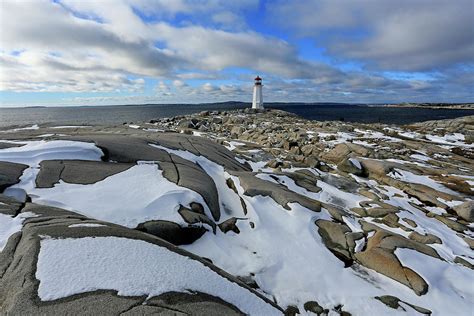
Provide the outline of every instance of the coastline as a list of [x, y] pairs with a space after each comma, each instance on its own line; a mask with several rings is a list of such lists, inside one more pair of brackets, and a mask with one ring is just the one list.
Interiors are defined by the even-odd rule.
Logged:
[[420, 108], [439, 109], [443, 109], [464, 110], [474, 110], [474, 103], [458, 104], [436, 104], [438, 103], [428, 104], [425, 103], [421, 104], [393, 104], [383, 105], [387, 107], [409, 108]]
[[[15, 270], [8, 269], [0, 278], [0, 295], [7, 302], [4, 308], [13, 314], [44, 313], [78, 312], [91, 305], [96, 310], [139, 312], [140, 308], [192, 312], [228, 314], [238, 312], [293, 315], [305, 311], [330, 313], [385, 314], [402, 305], [427, 314], [461, 314], [470, 311], [470, 288], [456, 283], [453, 274], [467, 280], [474, 267], [470, 258], [474, 244], [472, 236], [473, 202], [474, 116], [417, 123], [404, 126], [308, 120], [283, 110], [245, 110], [213, 111], [104, 126], [84, 126], [39, 124], [0, 131], [0, 223], [15, 228], [0, 238], [6, 265], [19, 261]], [[73, 262], [58, 260], [62, 272], [58, 275], [51, 270], [56, 266], [44, 258], [77, 258], [83, 257], [85, 264], [72, 271]], [[128, 268], [102, 274], [103, 263]], [[162, 282], [141, 282], [164, 275], [166, 287], [160, 288]], [[436, 298], [439, 292], [447, 289], [448, 304]], [[147, 306], [138, 293], [154, 304]], [[126, 280], [110, 284], [108, 280]], [[59, 278], [75, 282], [58, 282]]]

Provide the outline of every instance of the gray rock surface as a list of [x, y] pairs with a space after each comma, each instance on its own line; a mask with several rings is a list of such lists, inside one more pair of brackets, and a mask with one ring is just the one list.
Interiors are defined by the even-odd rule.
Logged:
[[152, 220], [139, 224], [136, 229], [153, 235], [173, 244], [177, 246], [191, 244], [202, 236], [207, 230], [203, 227], [190, 226], [184, 227], [180, 225], [173, 222], [160, 220]]
[[115, 174], [125, 171], [134, 165], [130, 163], [122, 163], [100, 162], [92, 161], [70, 160], [45, 160], [40, 163], [40, 171], [36, 179], [36, 186], [39, 188], [48, 188], [52, 187], [61, 180], [62, 180], [68, 183], [83, 184], [93, 184]]
[[[173, 154], [170, 154], [164, 150], [148, 145], [157, 141], [156, 140], [143, 138], [112, 135], [93, 135], [91, 136], [82, 136], [70, 137], [74, 140], [93, 142], [104, 151], [104, 161], [114, 161], [122, 163], [135, 163], [140, 160], [149, 161], [156, 161], [163, 171], [163, 175], [170, 181], [182, 186], [186, 187], [201, 194], [209, 207], [216, 221], [220, 219], [220, 214], [217, 191], [214, 182], [207, 173], [203, 171], [201, 167], [191, 162]], [[175, 136], [179, 140], [182, 136]], [[239, 165], [236, 160], [234, 165]], [[241, 169], [246, 169], [242, 165]], [[185, 138], [182, 138], [183, 143]], [[181, 142], [177, 141], [178, 145]]]
[[4, 191], [6, 188], [19, 182], [19, 178], [20, 178], [24, 170], [28, 167], [27, 165], [9, 162], [0, 161], [0, 193]]
[[474, 202], [472, 199], [454, 207], [453, 208], [454, 210], [457, 214], [459, 216], [463, 219], [469, 222], [474, 222]]
[[272, 182], [255, 177], [252, 173], [246, 172], [233, 172], [233, 174], [239, 177], [240, 183], [244, 189], [246, 195], [253, 196], [259, 195], [264, 196], [269, 196], [286, 209], [291, 209], [287, 204], [296, 202], [309, 209], [318, 212], [320, 211], [321, 207], [320, 203], [317, 201], [289, 190], [287, 188]]
[[[75, 213], [30, 203], [35, 196], [26, 197], [25, 203], [0, 195], [0, 212], [13, 216], [32, 210], [41, 216], [27, 219], [23, 231], [12, 235], [4, 250], [0, 254], [0, 315], [4, 308], [13, 314], [54, 314], [81, 309], [84, 313], [141, 314], [239, 314], [239, 310], [216, 298], [200, 293], [168, 293], [146, 300], [142, 297], [123, 297], [112, 291], [95, 291], [44, 304], [32, 298], [35, 290], [34, 265], [39, 233], [58, 237], [91, 236], [121, 236], [165, 244], [176, 252], [182, 251], [165, 241], [178, 245], [206, 242], [218, 237], [238, 246], [251, 249], [253, 244], [239, 244], [253, 233], [257, 235], [266, 224], [259, 209], [250, 202], [254, 196], [267, 196], [289, 211], [289, 203], [297, 203], [313, 211], [307, 228], [320, 235], [314, 242], [321, 242], [329, 251], [346, 264], [347, 269], [364, 278], [363, 270], [367, 268], [391, 278], [413, 290], [412, 295], [423, 296], [438, 285], [437, 281], [417, 270], [403, 265], [397, 256], [397, 249], [407, 248], [457, 269], [471, 269], [469, 248], [474, 250], [473, 231], [472, 186], [470, 180], [474, 171], [472, 141], [474, 133], [474, 116], [452, 120], [427, 122], [405, 126], [335, 122], [308, 121], [278, 110], [239, 110], [222, 112], [216, 111], [170, 118], [152, 120], [152, 124], [140, 123], [141, 128], [129, 128], [127, 124], [116, 126], [101, 126], [58, 130], [43, 126], [37, 130], [2, 131], [2, 138], [9, 140], [74, 140], [95, 143], [103, 150], [102, 162], [66, 160], [43, 161], [35, 185], [46, 190], [60, 180], [72, 183], [90, 184], [126, 170], [140, 161], [155, 162], [169, 181], [193, 190], [202, 196], [206, 204], [191, 203], [179, 209], [177, 223], [150, 218], [134, 230], [106, 223], [107, 227], [76, 228], [74, 234], [66, 226], [75, 223], [102, 223]], [[349, 313], [343, 304], [329, 305], [320, 299], [303, 304], [309, 297], [305, 297], [299, 302], [290, 302], [282, 308], [289, 314], [305, 311], [323, 315], [330, 313], [345, 315]], [[215, 181], [202, 166], [179, 156], [179, 151], [185, 151], [219, 165], [223, 173]], [[24, 168], [0, 162], [0, 182], [5, 188], [17, 182]], [[389, 307], [429, 314], [429, 310], [401, 301], [397, 297], [387, 295], [376, 298]], [[250, 271], [245, 275], [246, 284], [264, 291], [262, 271]], [[216, 184], [223, 185], [224, 181], [234, 197], [230, 203], [219, 195]], [[219, 264], [221, 259], [204, 251], [197, 260]], [[250, 252], [248, 260], [251, 265], [261, 265], [260, 252]], [[443, 259], [437, 254], [438, 244], [449, 250], [456, 243], [455, 249], [443, 253]], [[239, 261], [230, 250], [224, 266]], [[20, 145], [0, 141], [0, 149]], [[281, 295], [266, 287], [267, 295], [277, 297]], [[285, 213], [288, 218], [302, 214], [298, 211]], [[452, 230], [459, 237], [446, 241]], [[352, 158], [359, 161], [362, 168], [351, 162]], [[207, 245], [197, 244], [198, 253]], [[262, 180], [257, 173], [275, 181]], [[451, 133], [461, 133], [465, 139]], [[403, 177], [403, 172], [414, 176]], [[367, 298], [370, 305], [374, 298]]]
[[94, 314], [113, 315], [123, 313], [132, 315], [162, 312], [166, 315], [177, 314], [221, 315], [225, 314], [236, 315], [242, 314], [236, 307], [218, 298], [202, 293], [184, 293], [168, 292], [153, 298], [119, 296], [115, 291], [101, 290], [79, 294], [53, 301], [44, 302], [38, 299], [37, 292], [39, 282], [35, 277], [37, 256], [39, 249], [41, 236], [49, 236], [53, 238], [78, 238], [92, 236], [116, 236], [124, 238], [139, 239], [168, 249], [178, 254], [200, 262], [223, 277], [249, 290], [268, 304], [274, 304], [239, 281], [206, 261], [152, 235], [109, 223], [105, 226], [95, 227], [79, 227], [71, 229], [69, 225], [87, 222], [92, 223], [101, 223], [71, 212], [56, 208], [27, 203], [22, 212], [34, 212], [37, 216], [26, 219], [22, 231], [12, 235], [4, 249], [0, 254], [0, 313], [5, 314], [17, 315], [60, 314]]

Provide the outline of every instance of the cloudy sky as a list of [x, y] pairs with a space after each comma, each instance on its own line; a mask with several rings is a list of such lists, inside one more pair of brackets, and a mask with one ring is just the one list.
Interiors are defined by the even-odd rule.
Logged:
[[215, 0], [84, 0], [26, 0], [18, 1], [0, 0], [0, 106], [133, 104], [138, 103], [194, 103], [232, 100], [251, 101], [252, 78], [257, 74], [264, 78], [264, 98], [270, 101], [338, 102], [474, 102], [474, 0], [313, 0], [275, 1], [241, 0], [237, 1]]

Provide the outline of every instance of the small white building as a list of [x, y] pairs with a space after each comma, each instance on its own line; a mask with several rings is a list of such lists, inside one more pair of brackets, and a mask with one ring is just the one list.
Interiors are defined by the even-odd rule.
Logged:
[[265, 108], [263, 106], [262, 83], [262, 77], [261, 79], [258, 75], [255, 79], [255, 82], [253, 92], [253, 97], [252, 108], [255, 109], [261, 109]]

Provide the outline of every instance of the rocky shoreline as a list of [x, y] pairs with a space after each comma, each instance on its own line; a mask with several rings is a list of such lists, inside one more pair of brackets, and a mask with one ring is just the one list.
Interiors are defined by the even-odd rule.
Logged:
[[458, 104], [444, 103], [402, 103], [400, 104], [390, 104], [385, 106], [390, 107], [413, 108], [421, 108], [442, 109], [461, 109], [470, 110], [474, 109], [474, 104], [472, 103], [462, 103]]
[[[312, 314], [320, 315], [411, 314], [462, 314], [470, 310], [474, 295], [471, 284], [474, 265], [474, 176], [474, 116], [400, 126], [392, 125], [309, 121], [282, 110], [205, 111], [197, 114], [110, 126], [37, 126], [0, 131], [0, 228], [4, 227], [0, 242], [0, 313], [59, 313], [100, 310], [105, 314], [147, 314], [152, 312], [195, 314]], [[154, 280], [132, 290], [123, 283], [95, 283], [101, 277], [79, 270], [65, 272], [76, 276], [67, 279], [83, 285], [81, 289], [65, 286], [64, 295], [40, 296], [55, 279], [42, 261], [49, 242], [90, 242], [89, 237], [117, 246], [117, 252], [104, 252], [102, 260], [128, 252], [124, 245], [139, 240], [174, 254], [177, 261], [187, 258], [199, 263], [190, 275], [181, 270], [173, 270], [171, 283], [186, 285], [158, 290]], [[158, 267], [137, 265], [137, 279], [163, 274]], [[217, 277], [215, 285], [200, 286]], [[96, 261], [90, 261], [90, 269], [97, 269]], [[115, 278], [128, 278], [116, 271]], [[213, 292], [212, 287], [226, 290]], [[159, 263], [163, 256], [152, 259]]]

